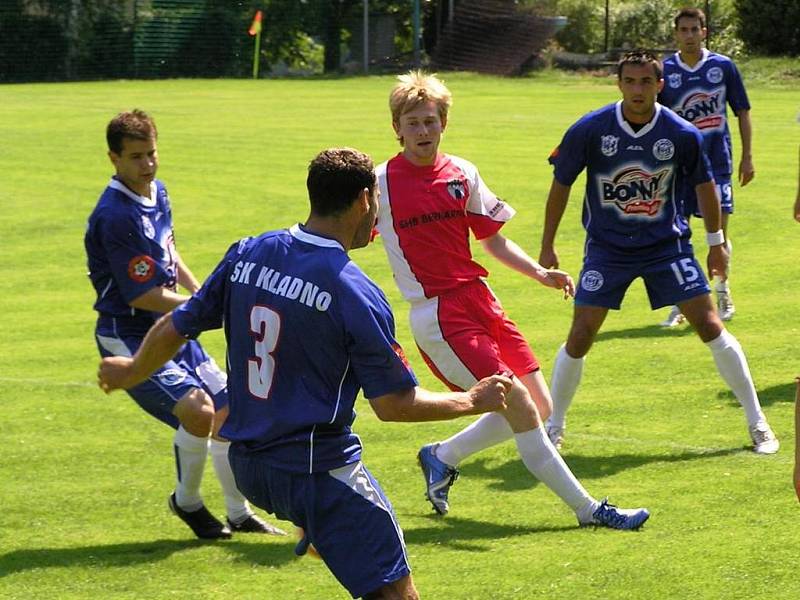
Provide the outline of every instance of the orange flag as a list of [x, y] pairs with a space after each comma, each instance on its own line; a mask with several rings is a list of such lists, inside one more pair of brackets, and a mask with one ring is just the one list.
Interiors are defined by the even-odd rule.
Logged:
[[254, 36], [258, 35], [262, 30], [262, 11], [258, 10], [255, 15], [252, 23], [248, 31], [249, 35]]

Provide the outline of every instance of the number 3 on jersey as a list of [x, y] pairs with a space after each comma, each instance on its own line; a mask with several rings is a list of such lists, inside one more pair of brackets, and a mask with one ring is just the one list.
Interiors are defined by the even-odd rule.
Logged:
[[693, 282], [699, 278], [699, 273], [692, 258], [684, 258], [679, 261], [671, 263], [670, 266], [679, 284], [682, 285]]
[[257, 305], [252, 308], [250, 315], [250, 331], [255, 339], [255, 357], [248, 360], [248, 388], [251, 395], [264, 400], [268, 399], [274, 377], [275, 363], [272, 353], [277, 346], [281, 324], [280, 315], [268, 307]]

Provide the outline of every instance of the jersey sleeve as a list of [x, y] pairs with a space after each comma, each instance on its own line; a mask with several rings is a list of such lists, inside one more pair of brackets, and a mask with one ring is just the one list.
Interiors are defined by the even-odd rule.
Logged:
[[681, 167], [689, 183], [692, 187], [713, 180], [713, 173], [710, 161], [707, 155], [703, 150], [703, 138], [701, 132], [692, 126], [691, 130], [685, 130], [683, 137], [682, 150], [680, 154], [682, 160]]
[[145, 234], [143, 224], [131, 213], [113, 213], [104, 217], [101, 224], [101, 242], [106, 254], [111, 272], [124, 300], [128, 303], [155, 287], [168, 283], [173, 278], [152, 255], [153, 243]]
[[349, 263], [340, 275], [343, 318], [345, 327], [350, 364], [367, 398], [373, 398], [417, 386], [418, 382], [405, 357], [403, 350], [395, 338], [395, 323], [388, 301], [378, 289], [353, 263]]
[[571, 186], [585, 167], [587, 160], [587, 145], [588, 127], [582, 119], [570, 127], [565, 134], [561, 142], [551, 153], [547, 161], [554, 166], [554, 178], [563, 185]]
[[185, 303], [174, 310], [172, 314], [173, 325], [182, 336], [192, 339], [197, 337], [204, 331], [221, 328], [223, 323], [223, 319], [226, 287], [230, 277], [230, 271], [246, 240], [242, 240], [231, 246], [226, 254], [198, 291]]
[[750, 105], [749, 100], [740, 74], [733, 60], [727, 63], [726, 76], [726, 93], [727, 101], [733, 111], [737, 113], [741, 110], [750, 110]]
[[470, 190], [466, 205], [466, 212], [469, 227], [478, 240], [484, 239], [497, 233], [503, 226], [508, 221], [514, 216], [516, 210], [496, 196], [485, 183], [476, 168], [468, 163], [467, 168], [468, 183]]

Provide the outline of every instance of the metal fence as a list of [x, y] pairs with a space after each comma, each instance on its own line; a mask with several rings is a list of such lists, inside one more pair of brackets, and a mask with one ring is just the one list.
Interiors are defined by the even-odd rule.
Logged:
[[199, 76], [215, 77], [247, 75], [252, 57], [251, 44], [246, 35], [249, 11], [246, 7], [240, 14], [215, 8], [215, 3], [197, 0], [0, 0], [0, 82], [45, 81], [54, 80]]

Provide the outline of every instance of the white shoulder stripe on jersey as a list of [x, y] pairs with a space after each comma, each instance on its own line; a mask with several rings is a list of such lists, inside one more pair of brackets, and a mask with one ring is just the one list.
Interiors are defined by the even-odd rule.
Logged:
[[151, 182], [150, 186], [151, 188], [151, 198], [147, 198], [136, 193], [131, 190], [121, 182], [112, 178], [108, 186], [113, 189], [123, 193], [131, 199], [141, 205], [145, 207], [151, 208], [156, 206], [156, 192], [157, 190], [155, 182]]
[[332, 248], [337, 248], [343, 251], [345, 251], [338, 241], [316, 235], [306, 232], [301, 229], [299, 224], [295, 224], [289, 228], [289, 233], [294, 237], [299, 240], [316, 246]]
[[392, 208], [391, 190], [389, 188], [387, 172], [388, 163], [385, 162], [378, 166], [375, 171], [380, 193], [376, 226], [382, 238], [384, 248], [394, 276], [394, 280], [401, 293], [407, 300], [412, 302], [425, 299], [426, 295], [422, 285], [414, 273], [409, 262], [406, 257], [400, 243], [400, 239], [396, 230]]

